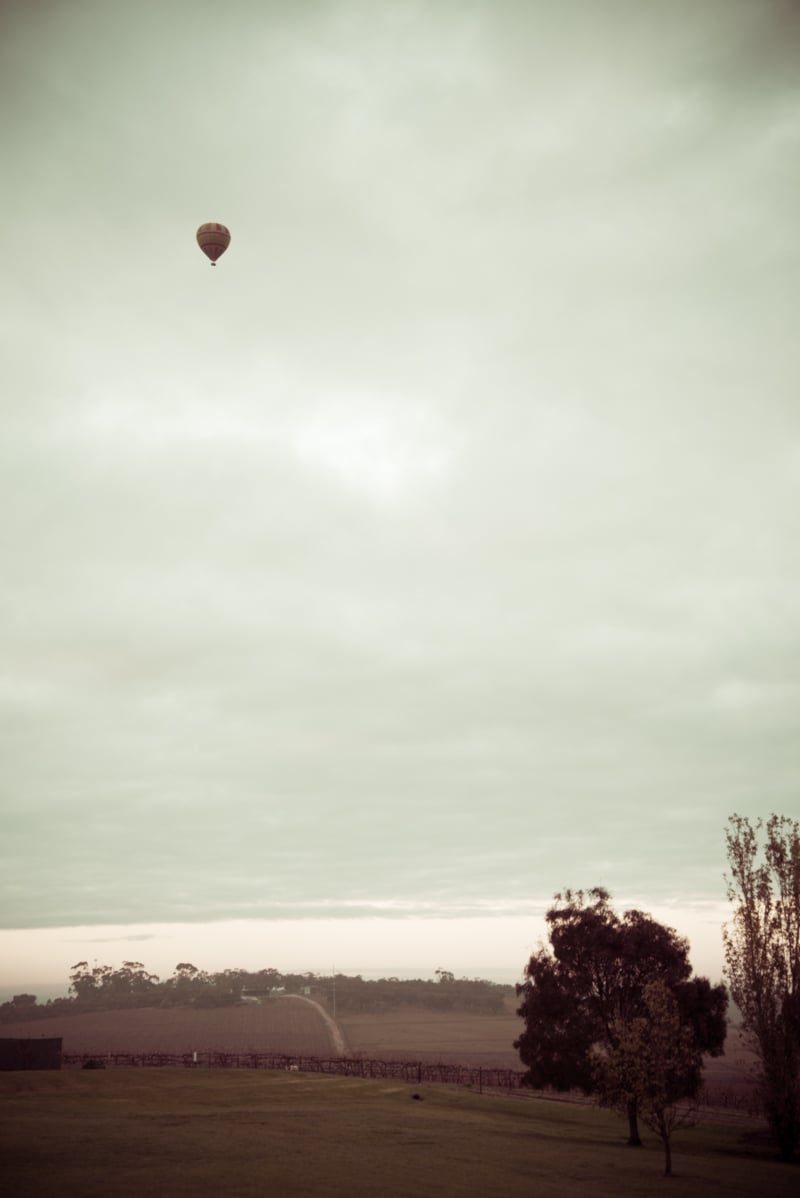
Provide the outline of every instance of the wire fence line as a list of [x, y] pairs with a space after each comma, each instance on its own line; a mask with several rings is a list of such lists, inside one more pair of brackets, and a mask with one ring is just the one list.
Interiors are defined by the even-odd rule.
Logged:
[[[385, 1060], [357, 1057], [321, 1057], [280, 1053], [199, 1051], [178, 1053], [150, 1052], [126, 1053], [62, 1053], [62, 1063], [65, 1067], [86, 1068], [142, 1067], [149, 1068], [167, 1067], [196, 1069], [235, 1068], [310, 1073], [376, 1079], [398, 1080], [413, 1084], [438, 1083], [462, 1086], [481, 1092], [511, 1093], [518, 1097], [541, 1098], [572, 1103], [593, 1104], [596, 1100], [577, 1091], [558, 1093], [551, 1090], [535, 1090], [523, 1083], [524, 1071], [514, 1069], [414, 1060]], [[716, 1085], [706, 1085], [697, 1097], [699, 1106], [755, 1118], [762, 1113], [757, 1094], [750, 1087], [732, 1088]]]
[[299, 1056], [277, 1053], [203, 1051], [178, 1053], [63, 1053], [62, 1062], [65, 1067], [160, 1067], [260, 1069], [418, 1082], [436, 1082], [481, 1088], [520, 1089], [522, 1072], [503, 1068], [470, 1066], [439, 1062], [370, 1059], [358, 1057], [329, 1057]]

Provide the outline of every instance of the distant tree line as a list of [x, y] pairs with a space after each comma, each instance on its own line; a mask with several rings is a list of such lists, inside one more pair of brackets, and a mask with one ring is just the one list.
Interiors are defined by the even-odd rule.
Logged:
[[316, 985], [330, 1006], [335, 1005], [337, 1012], [364, 1013], [378, 1013], [406, 1006], [422, 1007], [439, 1012], [459, 1011], [485, 1015], [503, 1014], [506, 1010], [505, 999], [515, 993], [513, 986], [505, 986], [482, 979], [456, 978], [450, 971], [436, 970], [436, 980], [385, 978], [367, 981], [360, 976], [350, 977], [340, 975], [316, 979]]
[[340, 1012], [376, 1013], [404, 1006], [423, 1006], [431, 1010], [497, 1014], [504, 1012], [504, 999], [515, 992], [513, 988], [482, 979], [457, 978], [447, 970], [437, 970], [436, 980], [385, 978], [374, 980], [340, 974], [326, 976], [315, 973], [282, 973], [272, 967], [260, 970], [228, 969], [218, 972], [206, 972], [187, 962], [178, 963], [171, 977], [162, 980], [136, 961], [124, 961], [120, 967], [81, 961], [71, 967], [69, 997], [54, 998], [41, 1005], [34, 994], [19, 994], [0, 1006], [0, 1022], [9, 1023], [74, 1014], [148, 1007], [179, 1007], [210, 1008], [232, 1006], [254, 997], [263, 998], [284, 994], [306, 994]]

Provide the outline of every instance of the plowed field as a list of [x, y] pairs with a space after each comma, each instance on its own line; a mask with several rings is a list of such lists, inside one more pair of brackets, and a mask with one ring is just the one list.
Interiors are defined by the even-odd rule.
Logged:
[[278, 999], [261, 1005], [252, 1004], [211, 1010], [146, 1008], [128, 1011], [109, 1011], [4, 1025], [0, 1031], [6, 1037], [62, 1037], [64, 1053], [179, 1053], [196, 1051], [282, 1053], [289, 1055], [328, 1056], [334, 1052], [329, 1032], [321, 1015], [309, 1002]]
[[[477, 1066], [506, 1068], [520, 1070], [524, 1068], [512, 1042], [523, 1031], [523, 1022], [513, 1012], [509, 1003], [509, 1010], [504, 1015], [473, 1015], [465, 1013], [436, 1013], [420, 1008], [405, 1007], [382, 1014], [343, 1014], [338, 1021], [352, 1053], [383, 1060], [412, 1059], [431, 1060]], [[730, 1025], [723, 1057], [705, 1059], [704, 1079], [709, 1097], [727, 1103], [752, 1093], [754, 1058], [744, 1043], [738, 1029]]]
[[479, 1066], [493, 1066], [521, 1070], [520, 1058], [512, 1043], [524, 1028], [522, 1022], [515, 1014], [493, 1015], [478, 1015], [458, 1012], [438, 1013], [422, 1008], [403, 1007], [393, 1012], [355, 1015], [348, 1013], [339, 1017], [339, 1022], [351, 1051], [367, 1057], [389, 1060], [404, 1059], [432, 1060]]
[[[0, 1026], [0, 1037], [62, 1037], [65, 1054], [231, 1052], [278, 1053], [293, 1056], [326, 1057], [339, 1055], [321, 1012], [308, 1000], [287, 998], [214, 1010], [183, 1008], [100, 1012]], [[512, 1042], [522, 1031], [522, 1021], [510, 1011], [503, 1015], [486, 1016], [457, 1013], [437, 1014], [424, 1009], [406, 1007], [379, 1015], [343, 1014], [338, 1021], [347, 1055], [384, 1060], [422, 1060], [514, 1069], [524, 1068]], [[724, 1057], [707, 1060], [704, 1077], [710, 1097], [724, 1098], [751, 1093], [753, 1060], [735, 1028], [730, 1028]]]

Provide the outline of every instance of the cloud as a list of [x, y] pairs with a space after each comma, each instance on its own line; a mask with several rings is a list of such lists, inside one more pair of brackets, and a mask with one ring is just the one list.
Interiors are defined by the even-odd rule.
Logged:
[[67, 939], [63, 941], [64, 943], [77, 944], [105, 944], [125, 942], [138, 942], [152, 940], [156, 939], [156, 933], [138, 933], [132, 934], [102, 937], [96, 937], [76, 939]]
[[[18, 925], [259, 917], [500, 912], [568, 884], [711, 897], [720, 890], [726, 812], [786, 809], [794, 802], [798, 585], [797, 246], [793, 148], [800, 123], [788, 65], [798, 30], [791, 6], [705, 3], [680, 16], [635, 5], [272, 6], [233, 4], [209, 34], [182, 5], [130, 15], [91, 5], [14, 13], [0, 79], [20, 122], [9, 141], [13, 230], [0, 283], [9, 313], [0, 504], [7, 574], [0, 602], [4, 918]], [[223, 218], [234, 231], [229, 254], [211, 271], [192, 242], [197, 223]]]

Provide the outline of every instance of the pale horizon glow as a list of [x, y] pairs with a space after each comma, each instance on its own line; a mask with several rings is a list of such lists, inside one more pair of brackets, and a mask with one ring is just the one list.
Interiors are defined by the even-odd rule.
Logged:
[[[150, 973], [169, 978], [178, 962], [187, 960], [210, 973], [228, 968], [276, 968], [280, 972], [344, 973], [372, 978], [382, 976], [433, 977], [437, 968], [448, 969], [457, 976], [480, 977], [509, 984], [522, 980], [527, 959], [547, 937], [542, 905], [536, 913], [532, 906], [526, 914], [436, 918], [374, 916], [354, 919], [301, 917], [283, 920], [232, 920], [203, 924], [181, 923], [167, 924], [99, 925], [42, 929], [0, 930], [0, 987], [63, 983], [66, 994], [70, 967], [82, 959], [118, 967], [124, 960], [141, 961]], [[727, 906], [701, 903], [689, 910], [673, 906], [658, 907], [647, 912], [690, 940], [690, 959], [695, 973], [717, 982], [722, 979], [721, 923], [730, 916]], [[620, 911], [639, 904], [633, 900], [616, 906]]]

